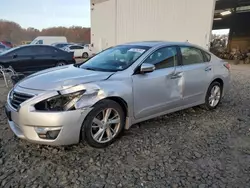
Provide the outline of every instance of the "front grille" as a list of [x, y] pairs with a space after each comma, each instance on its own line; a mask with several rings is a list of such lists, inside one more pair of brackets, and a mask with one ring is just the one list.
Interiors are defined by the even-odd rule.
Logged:
[[20, 105], [20, 104], [29, 99], [33, 97], [33, 95], [21, 93], [13, 91], [12, 91], [9, 96], [9, 100], [11, 105], [12, 105], [13, 108], [18, 109]]

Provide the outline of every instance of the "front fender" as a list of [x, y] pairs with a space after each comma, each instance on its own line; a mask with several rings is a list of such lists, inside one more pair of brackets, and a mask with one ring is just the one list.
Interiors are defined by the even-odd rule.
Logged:
[[126, 80], [120, 80], [116, 81], [112, 80], [107, 80], [95, 83], [94, 83], [99, 89], [96, 93], [92, 93], [83, 95], [76, 103], [75, 106], [77, 109], [91, 107], [93, 106], [100, 101], [104, 99], [112, 97], [116, 97], [122, 99], [126, 104], [128, 108], [127, 115], [129, 118], [133, 113], [133, 95], [132, 82], [130, 78]]

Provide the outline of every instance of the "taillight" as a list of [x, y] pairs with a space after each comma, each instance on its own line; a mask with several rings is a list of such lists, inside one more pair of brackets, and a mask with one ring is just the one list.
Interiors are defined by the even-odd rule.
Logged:
[[229, 63], [225, 63], [224, 66], [225, 67], [229, 70], [230, 70], [231, 66]]

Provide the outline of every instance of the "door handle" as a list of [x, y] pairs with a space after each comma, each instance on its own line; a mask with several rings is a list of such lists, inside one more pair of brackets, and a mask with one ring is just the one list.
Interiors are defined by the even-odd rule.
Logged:
[[207, 67], [206, 66], [205, 71], [211, 71], [213, 69], [211, 67]]
[[173, 79], [177, 79], [182, 77], [182, 72], [177, 72], [172, 74], [171, 74], [170, 78]]

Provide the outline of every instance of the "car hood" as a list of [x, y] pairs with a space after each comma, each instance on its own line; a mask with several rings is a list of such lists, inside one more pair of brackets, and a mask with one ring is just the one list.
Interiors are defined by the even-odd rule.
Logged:
[[27, 77], [18, 83], [18, 86], [21, 87], [29, 89], [40, 90], [60, 90], [69, 88], [76, 85], [81, 84], [104, 80], [110, 77], [113, 73], [109, 72], [103, 72], [87, 70], [76, 67], [72, 65], [68, 66], [57, 67], [38, 72]]

